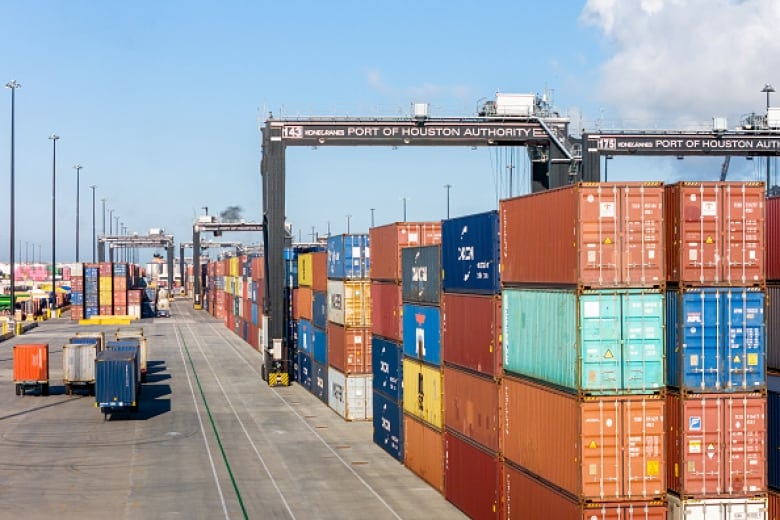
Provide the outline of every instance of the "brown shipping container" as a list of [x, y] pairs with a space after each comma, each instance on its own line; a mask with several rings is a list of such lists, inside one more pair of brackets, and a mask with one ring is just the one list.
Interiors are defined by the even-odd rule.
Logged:
[[771, 197], [766, 199], [766, 221], [765, 225], [766, 237], [766, 279], [774, 281], [780, 281], [780, 197]]
[[327, 292], [327, 251], [321, 251], [319, 252], [312, 253], [312, 267], [313, 271], [312, 290], [320, 292]]
[[369, 229], [369, 235], [371, 254], [370, 279], [375, 280], [393, 281], [400, 282], [402, 278], [401, 249], [405, 247], [435, 245], [441, 244], [441, 222], [421, 222], [415, 223], [399, 222]]
[[757, 394], [690, 394], [684, 397], [670, 392], [667, 397], [668, 449], [667, 477], [669, 489], [682, 496], [714, 498], [720, 496], [743, 496], [766, 492], [766, 444], [766, 396]]
[[125, 316], [128, 314], [128, 310], [127, 305], [114, 305], [113, 309], [114, 313], [114, 315], [119, 316]]
[[431, 428], [407, 414], [404, 414], [404, 464], [414, 473], [424, 480], [440, 493], [444, 493], [444, 442], [442, 433]]
[[506, 459], [585, 501], [598, 501], [658, 499], [666, 493], [666, 482], [664, 430], [665, 402], [661, 395], [588, 397], [582, 398], [528, 381], [504, 376], [502, 383], [503, 414], [502, 431], [502, 449]]
[[71, 287], [72, 291], [77, 292], [82, 292], [83, 290], [83, 276], [75, 276], [71, 278]]
[[254, 257], [251, 261], [251, 278], [254, 280], [260, 280], [264, 279], [264, 272], [265, 266], [263, 257]]
[[761, 285], [766, 281], [765, 266], [765, 200], [763, 184], [752, 182], [683, 182], [665, 187], [667, 270], [668, 280], [683, 285], [721, 285], [726, 286]]
[[371, 315], [372, 333], [379, 336], [399, 342], [403, 341], [403, 330], [402, 325], [403, 321], [402, 308], [402, 290], [401, 285], [393, 282], [377, 282], [371, 281]]
[[450, 293], [443, 293], [441, 303], [442, 353], [444, 362], [473, 370], [497, 378], [502, 375], [501, 300], [500, 296]]
[[99, 315], [104, 316], [112, 316], [113, 314], [113, 306], [111, 305], [100, 305], [99, 310]]
[[71, 313], [70, 315], [72, 320], [80, 320], [84, 318], [84, 310], [83, 306], [79, 305], [78, 306], [72, 305], [71, 308]]
[[310, 320], [313, 319], [313, 293], [311, 287], [305, 287], [301, 286], [293, 290], [293, 317], [297, 320], [302, 318]]
[[766, 296], [767, 304], [765, 305], [766, 333], [766, 361], [767, 369], [774, 372], [780, 372], [780, 284], [773, 283], [766, 286]]
[[128, 291], [128, 304], [140, 304], [142, 301], [142, 295], [143, 291], [141, 290], [132, 290]]
[[48, 382], [49, 378], [49, 344], [18, 344], [13, 347], [13, 376], [15, 382]]
[[770, 490], [768, 494], [768, 520], [780, 520], [780, 492]]
[[667, 520], [667, 508], [662, 500], [637, 502], [583, 503], [574, 500], [510, 464], [503, 464], [503, 487], [504, 499], [503, 520], [549, 519], [564, 520]]
[[500, 201], [501, 275], [503, 284], [553, 284], [576, 285], [588, 288], [634, 287], [655, 287], [665, 284], [663, 224], [663, 188], [660, 183], [583, 183], [506, 200]]
[[[501, 519], [502, 465], [498, 454], [486, 451], [450, 432], [444, 432], [445, 456], [445, 497], [472, 519]], [[408, 440], [405, 439], [406, 448], [408, 451]]]
[[349, 329], [328, 321], [327, 332], [328, 364], [346, 374], [360, 374], [371, 373], [372, 369], [371, 350], [371, 331], [365, 328], [357, 329]]
[[109, 262], [102, 262], [98, 264], [99, 276], [102, 277], [113, 277], [113, 263]]
[[500, 387], [498, 383], [492, 379], [475, 375], [458, 369], [444, 366], [443, 377], [446, 387], [444, 394], [444, 419], [446, 427], [495, 452], [500, 451], [500, 418], [499, 401]]

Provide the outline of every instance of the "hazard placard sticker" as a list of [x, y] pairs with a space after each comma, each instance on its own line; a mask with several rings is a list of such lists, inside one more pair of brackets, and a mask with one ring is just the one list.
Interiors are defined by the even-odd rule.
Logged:
[[647, 462], [647, 466], [646, 471], [647, 476], [652, 476], [654, 477], [659, 475], [660, 463], [658, 460], [652, 460]]
[[689, 440], [688, 445], [688, 453], [698, 454], [702, 453], [702, 444], [700, 440]]

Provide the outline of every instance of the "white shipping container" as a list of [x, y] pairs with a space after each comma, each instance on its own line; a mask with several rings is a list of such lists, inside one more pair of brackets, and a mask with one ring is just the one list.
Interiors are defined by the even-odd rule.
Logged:
[[143, 380], [145, 380], [145, 376], [147, 371], [148, 349], [148, 339], [142, 336], [142, 328], [139, 336], [138, 329], [134, 330], [122, 331], [120, 328], [115, 335], [118, 342], [124, 339], [139, 339], [139, 362]]
[[373, 399], [372, 382], [373, 376], [370, 374], [345, 376], [345, 374], [332, 367], [328, 367], [329, 399], [328, 403], [331, 408], [348, 421], [365, 421], [373, 419]]
[[354, 281], [328, 280], [327, 285], [327, 319], [331, 322], [348, 327], [371, 327], [370, 314], [371, 310], [370, 297], [370, 280]]
[[528, 116], [533, 115], [535, 98], [535, 94], [500, 93], [496, 93], [496, 115], [501, 116]]
[[97, 352], [97, 343], [93, 344], [67, 344], [63, 346], [63, 380], [66, 385], [70, 383], [94, 383], [95, 379], [95, 360]]
[[769, 128], [780, 128], [780, 107], [769, 107], [767, 113], [767, 124]]
[[722, 498], [700, 499], [682, 499], [672, 494], [667, 495], [668, 503], [668, 520], [767, 520], [767, 497]]
[[129, 304], [128, 307], [128, 315], [133, 318], [137, 319], [141, 319], [141, 305], [139, 304]]

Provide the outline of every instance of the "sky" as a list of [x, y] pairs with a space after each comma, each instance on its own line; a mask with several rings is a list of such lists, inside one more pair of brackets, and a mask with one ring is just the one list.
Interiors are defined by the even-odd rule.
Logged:
[[[95, 184], [96, 233], [103, 233], [103, 204], [131, 234], [162, 228], [179, 242], [192, 240], [192, 222], [207, 209], [212, 215], [237, 205], [248, 222], [262, 220], [260, 127], [268, 116], [407, 116], [413, 102], [429, 102], [431, 116], [474, 116], [479, 105], [499, 92], [548, 93], [558, 112], [571, 118], [571, 134], [597, 129], [708, 129], [714, 116], [726, 117], [731, 129], [748, 113], [765, 113], [764, 83], [780, 86], [780, 39], [773, 33], [780, 22], [780, 3], [773, 0], [695, 0], [407, 1], [373, 4], [355, 1], [151, 1], [123, 2], [6, 0], [0, 20], [0, 84], [15, 80], [23, 86], [15, 91], [15, 188], [17, 260], [52, 259], [52, 170], [55, 174], [57, 262], [76, 261], [76, 164], [80, 164], [79, 261], [92, 260], [92, 189]], [[296, 239], [310, 240], [313, 234], [367, 232], [373, 207], [376, 225], [403, 220], [404, 203], [408, 220], [439, 220], [445, 217], [448, 193], [452, 217], [495, 209], [499, 198], [527, 192], [529, 166], [523, 149], [393, 148], [298, 148], [287, 150], [287, 217]], [[614, 158], [609, 165], [609, 180], [717, 180], [723, 158]], [[0, 100], [0, 263], [8, 260], [10, 233], [11, 90], [3, 88]], [[764, 162], [733, 158], [729, 179], [763, 180]], [[260, 243], [260, 234], [225, 234], [223, 239]], [[514, 165], [511, 194], [507, 173]], [[51, 134], [57, 133], [56, 158]], [[161, 251], [145, 250], [144, 259]]]

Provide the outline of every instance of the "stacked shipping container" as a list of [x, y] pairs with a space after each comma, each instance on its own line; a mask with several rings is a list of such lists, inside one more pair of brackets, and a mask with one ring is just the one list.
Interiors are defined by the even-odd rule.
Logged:
[[773, 197], [766, 200], [767, 299], [766, 314], [767, 392], [767, 431], [768, 477], [767, 482], [769, 489], [769, 520], [780, 520], [780, 304], [780, 233], [780, 197]]

